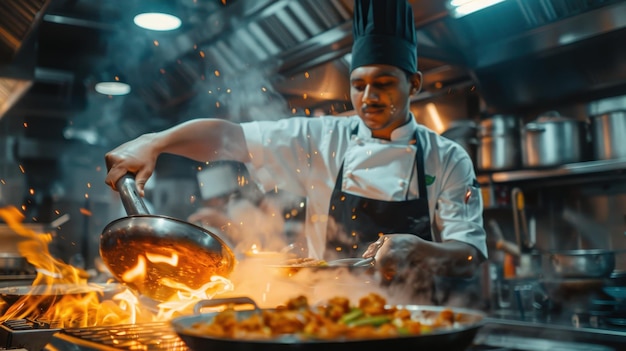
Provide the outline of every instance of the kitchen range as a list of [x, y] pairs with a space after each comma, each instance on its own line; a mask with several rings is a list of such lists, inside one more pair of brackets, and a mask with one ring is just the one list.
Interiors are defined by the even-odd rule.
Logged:
[[[471, 343], [461, 348], [448, 348], [448, 350], [465, 350], [469, 351], [486, 350], [534, 351], [549, 350], [584, 350], [599, 351], [622, 350], [626, 339], [626, 326], [614, 317], [605, 317], [599, 311], [597, 315], [592, 312], [582, 314], [569, 314], [569, 320], [560, 315], [556, 320], [550, 316], [539, 317], [532, 320], [507, 317], [489, 316], [483, 320], [477, 333]], [[73, 328], [60, 328], [53, 323], [25, 319], [4, 321], [0, 330], [0, 346], [7, 349], [23, 348], [29, 350], [69, 350], [190, 350], [186, 343], [176, 333], [169, 322], [156, 322], [114, 325]], [[236, 340], [224, 345], [230, 349], [249, 350], [251, 345], [244, 340]], [[381, 344], [399, 349], [411, 345], [408, 341], [398, 345], [401, 340], [391, 338], [382, 340]], [[352, 342], [338, 341], [330, 345], [321, 345], [327, 348], [353, 346]], [[301, 349], [310, 345], [296, 345], [288, 343], [283, 349]], [[270, 343], [257, 349], [273, 349], [276, 345]], [[211, 338], [207, 336], [207, 343], [212, 342]]]
[[[145, 316], [158, 310], [155, 301], [169, 297], [168, 303], [176, 309], [171, 290], [155, 288], [154, 284], [139, 284], [140, 280], [132, 280], [132, 288], [150, 294], [137, 300], [124, 286], [114, 283], [45, 284], [1, 289], [0, 297], [5, 304], [0, 329], [0, 348], [11, 349], [60, 351], [97, 350], [198, 350], [208, 349], [265, 350], [318, 349], [340, 350], [365, 345], [398, 349], [443, 347], [447, 350], [470, 351], [487, 350], [516, 351], [567, 350], [618, 351], [626, 344], [626, 291], [624, 275], [613, 271], [615, 252], [568, 252], [559, 254], [553, 253], [543, 275], [552, 278], [539, 285], [540, 280], [531, 278], [513, 278], [503, 281], [494, 288], [494, 307], [481, 311], [455, 307], [419, 306], [404, 305], [398, 309], [411, 309], [414, 319], [419, 319], [419, 312], [438, 316], [447, 311], [453, 311], [457, 319], [452, 329], [432, 329], [421, 334], [385, 337], [374, 339], [318, 339], [314, 340], [272, 339], [259, 341], [191, 333], [196, 324], [208, 323], [218, 312], [204, 311], [205, 307], [220, 306], [251, 305], [259, 310], [253, 299], [227, 297], [248, 291], [238, 290], [233, 277], [234, 290], [229, 291], [229, 279], [215, 280], [210, 288], [206, 284], [195, 291], [215, 291], [214, 299], [206, 293], [199, 304], [197, 298], [180, 302], [180, 312], [153, 318]], [[263, 265], [262, 284], [282, 287], [289, 286], [291, 290], [282, 294], [293, 297], [296, 285], [330, 277], [341, 280], [336, 287], [347, 284], [363, 295], [378, 289], [371, 284], [371, 266], [315, 265], [276, 265], [285, 258], [260, 259], [250, 256], [239, 262], [239, 267]], [[145, 208], [141, 198], [135, 196], [132, 176], [119, 181], [123, 199], [131, 213], [138, 211], [134, 206]], [[124, 225], [124, 229], [113, 229], [131, 232], [118, 237], [118, 241], [130, 243], [140, 234], [156, 238], [159, 232], [145, 222], [138, 231], [131, 225]], [[58, 261], [56, 266], [37, 278], [53, 283], [54, 272], [74, 272], [70, 266]], [[157, 275], [171, 274], [166, 278], [173, 280], [186, 278], [156, 264], [146, 269]], [[231, 256], [224, 243], [206, 246], [209, 253]], [[579, 261], [590, 258], [595, 265], [568, 265], [569, 260]], [[127, 256], [154, 257], [156, 253], [134, 251]], [[127, 279], [126, 273], [137, 269], [126, 266], [119, 273], [120, 280]], [[136, 321], [123, 320], [123, 315], [133, 315], [127, 307], [135, 308]], [[168, 221], [168, 217], [144, 215], [150, 220]], [[575, 279], [579, 274], [599, 275], [593, 279]], [[330, 296], [342, 296], [346, 291], [325, 291]], [[121, 222], [137, 223], [135, 217], [121, 218]], [[233, 268], [226, 260], [224, 275], [228, 275]], [[557, 289], [550, 290], [548, 281], [560, 283]], [[236, 309], [236, 313], [243, 314], [256, 311]], [[304, 289], [317, 297], [322, 292]], [[107, 241], [108, 227], [100, 239]], [[569, 294], [567, 301], [560, 294], [564, 291]], [[202, 228], [189, 224], [189, 230]], [[289, 285], [280, 285], [285, 279], [289, 279]], [[272, 310], [260, 307], [264, 314]], [[30, 238], [35, 243], [42, 238]], [[579, 286], [568, 287], [573, 282]]]
[[[376, 344], [401, 350], [413, 345], [424, 345], [428, 338], [442, 337], [438, 345], [447, 345], [446, 350], [473, 351], [483, 350], [518, 351], [565, 350], [621, 351], [626, 341], [626, 328], [625, 321], [626, 301], [622, 300], [605, 300], [611, 304], [602, 304], [585, 312], [565, 311], [543, 314], [526, 311], [526, 315], [517, 309], [487, 313], [479, 322], [464, 329], [428, 334], [406, 337], [385, 338], [377, 341], [367, 340], [367, 344]], [[63, 327], [60, 321], [41, 320], [26, 318], [4, 320], [0, 326], [0, 349], [50, 350], [194, 350], [181, 338], [172, 325], [176, 318], [169, 321], [127, 323], [75, 327], [69, 326]], [[244, 339], [227, 339], [222, 348], [242, 350], [259, 349], [304, 349], [322, 345], [326, 349], [341, 349], [359, 345], [358, 341], [336, 341], [294, 342], [294, 340], [278, 341], [265, 340], [255, 348], [251, 348], [251, 342]], [[207, 345], [214, 346], [220, 339], [205, 335], [196, 338]], [[464, 339], [453, 338], [462, 334], [466, 334]], [[196, 318], [201, 315], [177, 318]], [[120, 291], [118, 286], [114, 291]]]
[[[440, 344], [449, 345], [446, 350], [473, 351], [484, 350], [517, 351], [566, 350], [618, 351], [626, 345], [626, 298], [623, 285], [624, 278], [614, 273], [593, 289], [593, 295], [585, 291], [575, 299], [576, 304], [543, 305], [545, 297], [537, 290], [536, 281], [527, 279], [511, 280], [507, 292], [510, 296], [504, 296], [504, 289], [497, 289], [494, 303], [506, 306], [483, 311], [472, 311], [478, 318], [476, 322], [465, 327], [442, 333]], [[107, 350], [194, 350], [178, 334], [172, 324], [178, 318], [194, 318], [205, 315], [184, 314], [156, 321], [146, 320], [130, 323], [123, 321], [119, 323], [89, 324], [82, 325], [80, 320], [67, 321], [42, 318], [32, 318], [22, 315], [17, 318], [4, 319], [0, 327], [0, 349], [46, 350], [50, 351]], [[0, 293], [3, 302], [16, 303], [21, 297], [24, 305], [37, 304], [36, 312], [63, 303], [92, 307], [89, 311], [83, 313], [81, 318], [96, 318], [89, 315], [108, 311], [116, 296], [125, 291], [119, 284], [111, 283], [99, 284], [87, 283], [64, 286], [46, 285], [4, 288]], [[246, 339], [231, 340], [222, 347], [240, 350], [261, 349], [300, 349], [313, 346], [309, 344], [299, 345], [292, 340], [285, 341], [286, 345], [262, 342], [260, 347], [252, 348]], [[432, 335], [426, 334], [409, 339], [405, 337], [387, 338], [378, 341], [381, 345], [401, 350], [413, 345], [423, 345]], [[362, 276], [366, 270], [352, 270], [348, 276], [344, 267], [333, 267], [333, 275], [345, 279], [351, 276], [369, 279], [369, 275]], [[317, 341], [326, 349], [340, 349], [359, 345], [353, 341], [337, 341], [333, 342]], [[154, 311], [153, 300], [141, 300], [149, 310]], [[215, 339], [206, 336], [199, 339], [211, 346]], [[80, 301], [89, 301], [93, 292], [97, 292], [95, 304]], [[120, 307], [109, 311], [123, 314], [129, 313]], [[56, 310], [60, 312], [74, 310], [70, 305]], [[368, 282], [359, 287], [365, 295], [368, 287]], [[452, 338], [462, 333], [466, 334], [463, 339]], [[330, 292], [340, 297], [344, 291]], [[308, 271], [303, 270], [296, 273], [293, 278]], [[237, 294], [237, 289], [229, 294]], [[368, 339], [368, 344], [376, 343]], [[258, 266], [259, 261], [251, 263]], [[306, 276], [302, 279], [314, 279]], [[277, 282], [265, 282], [269, 285]], [[461, 313], [465, 309], [456, 309]], [[120, 304], [116, 299], [114, 305]]]
[[[7, 348], [23, 347], [24, 345], [49, 343], [45, 350], [154, 350], [178, 350], [182, 351], [190, 350], [166, 322], [61, 330], [52, 328], [28, 329], [32, 322], [14, 323], [25, 329], [18, 331], [7, 331], [6, 322], [2, 333], [12, 333], [11, 337], [25, 343], [7, 344]], [[623, 349], [626, 330], [592, 330], [577, 328], [559, 327], [502, 320], [488, 320], [478, 333], [472, 344], [467, 347], [466, 351], [490, 350], [495, 351], [540, 351], [544, 350], [583, 351], [615, 351]], [[245, 345], [233, 345], [228, 349], [250, 349]], [[391, 341], [388, 346], [394, 346]], [[298, 349], [297, 345], [292, 349]]]

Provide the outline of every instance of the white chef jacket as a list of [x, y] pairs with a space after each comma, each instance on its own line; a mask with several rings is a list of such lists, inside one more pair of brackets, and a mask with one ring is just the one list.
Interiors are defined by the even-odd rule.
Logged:
[[482, 215], [483, 205], [472, 162], [466, 151], [458, 144], [417, 123], [414, 118], [407, 124], [393, 131], [390, 141], [371, 137], [371, 130], [356, 115], [347, 117], [328, 116], [316, 117], [293, 117], [275, 121], [255, 121], [241, 124], [251, 159], [248, 166], [252, 174], [266, 191], [279, 188], [307, 198], [305, 230], [310, 257], [323, 258], [324, 254], [330, 198], [342, 163], [344, 163], [342, 191], [373, 199], [389, 201], [400, 201], [418, 198], [417, 174], [415, 166], [416, 146], [410, 142], [417, 133], [424, 150], [425, 168], [430, 218], [434, 241], [457, 240], [473, 245], [487, 258], [487, 252]]

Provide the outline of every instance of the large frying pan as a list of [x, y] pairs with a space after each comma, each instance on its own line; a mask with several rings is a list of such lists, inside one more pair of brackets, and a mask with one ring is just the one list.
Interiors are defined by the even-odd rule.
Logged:
[[[115, 183], [126, 211], [129, 216], [115, 220], [106, 226], [100, 238], [100, 254], [104, 262], [114, 276], [130, 288], [143, 295], [159, 301], [166, 301], [179, 291], [177, 287], [183, 284], [192, 289], [199, 289], [215, 275], [226, 277], [231, 273], [236, 262], [235, 256], [229, 246], [217, 235], [203, 228], [178, 219], [162, 216], [150, 215], [145, 205], [137, 192], [134, 177], [129, 173]], [[138, 277], [138, 273], [143, 270], [145, 264], [145, 277]]]
[[[452, 309], [454, 313], [462, 314], [460, 325], [455, 329], [436, 331], [428, 334], [403, 336], [388, 338], [336, 340], [301, 340], [290, 336], [269, 340], [253, 340], [215, 337], [195, 332], [193, 326], [198, 323], [211, 323], [218, 312], [203, 313], [175, 318], [169, 322], [179, 336], [192, 351], [215, 350], [246, 351], [291, 351], [296, 350], [309, 351], [340, 351], [360, 349], [375, 350], [431, 350], [464, 351], [471, 345], [476, 334], [484, 322], [485, 314], [475, 310], [437, 306], [403, 305], [401, 307], [412, 311], [417, 314], [425, 313], [435, 315], [445, 309]], [[224, 305], [251, 304], [254, 310], [240, 310], [235, 312], [239, 320], [244, 320], [252, 314], [259, 313], [263, 310], [257, 307], [254, 301], [246, 297], [238, 298], [206, 300], [200, 301], [195, 307], [196, 313], [205, 307]]]

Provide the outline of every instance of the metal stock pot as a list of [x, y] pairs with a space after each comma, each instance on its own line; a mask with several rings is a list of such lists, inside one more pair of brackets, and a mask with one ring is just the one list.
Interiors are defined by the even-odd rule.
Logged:
[[545, 267], [547, 276], [559, 278], [609, 278], [615, 267], [615, 254], [613, 251], [600, 249], [591, 249], [587, 250], [576, 250], [554, 251], [550, 252], [547, 257], [548, 261]]
[[522, 162], [524, 167], [531, 168], [552, 167], [570, 163], [585, 161], [585, 150], [587, 150], [587, 130], [585, 122], [570, 118], [552, 115], [540, 116], [536, 121], [526, 124], [522, 130]]
[[477, 150], [477, 162], [476, 166], [478, 170], [487, 171], [492, 171], [509, 170], [519, 168], [520, 164], [520, 142], [519, 129], [520, 123], [518, 117], [511, 115], [495, 115], [481, 121], [479, 126], [478, 135], [479, 140]]
[[590, 117], [591, 138], [593, 146], [594, 159], [599, 160], [615, 159], [626, 158], [626, 144], [624, 141], [626, 137], [626, 110], [608, 112]]

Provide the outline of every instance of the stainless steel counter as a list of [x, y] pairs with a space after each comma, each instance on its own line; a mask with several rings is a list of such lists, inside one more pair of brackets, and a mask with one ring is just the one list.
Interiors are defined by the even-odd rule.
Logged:
[[555, 351], [620, 351], [626, 349], [626, 327], [621, 329], [610, 329], [568, 326], [564, 324], [494, 318], [489, 318], [476, 336], [474, 344], [492, 347], [500, 347], [505, 350], [536, 351], [548, 350]]

